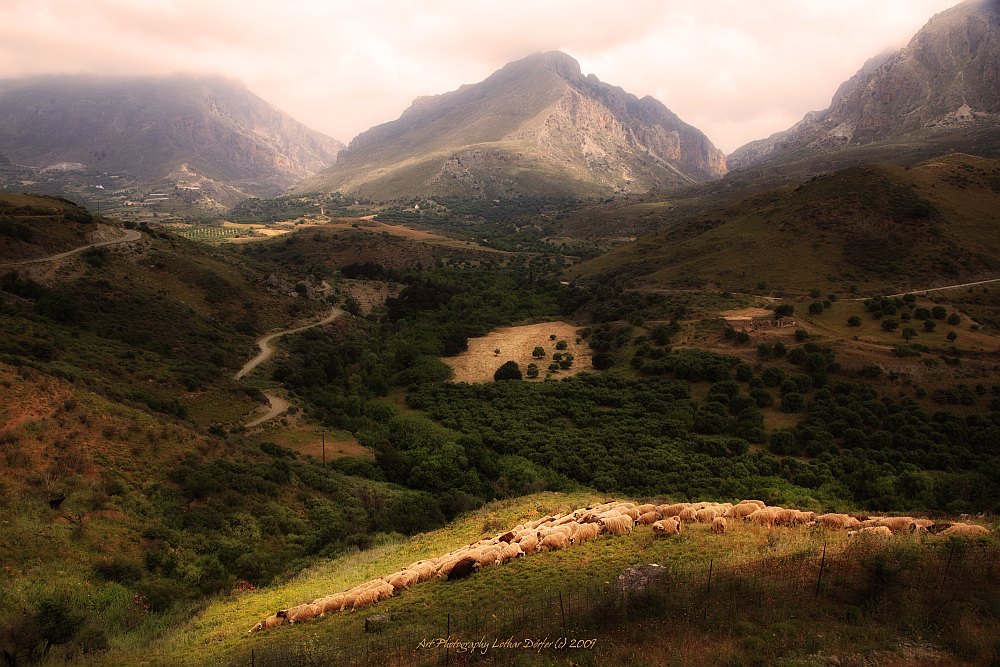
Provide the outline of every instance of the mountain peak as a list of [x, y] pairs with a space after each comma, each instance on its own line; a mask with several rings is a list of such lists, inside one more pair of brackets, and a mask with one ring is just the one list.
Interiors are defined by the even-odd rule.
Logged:
[[579, 62], [571, 56], [561, 51], [554, 50], [534, 54], [510, 64], [514, 66], [523, 65], [551, 71], [568, 80], [574, 80], [582, 78], [582, 71]]

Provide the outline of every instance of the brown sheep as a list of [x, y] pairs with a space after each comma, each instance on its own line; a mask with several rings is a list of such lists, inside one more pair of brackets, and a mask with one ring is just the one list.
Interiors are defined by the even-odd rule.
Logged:
[[475, 558], [471, 557], [464, 557], [455, 562], [449, 569], [445, 579], [449, 581], [468, 578], [477, 568], [477, 562]]
[[712, 523], [711, 527], [711, 531], [715, 533], [720, 534], [725, 533], [727, 528], [727, 520], [723, 517], [715, 517]]
[[661, 518], [660, 514], [656, 510], [652, 511], [648, 511], [640, 515], [638, 519], [637, 523], [641, 525], [651, 525], [657, 521]]
[[505, 533], [498, 535], [496, 539], [500, 542], [506, 543], [510, 543], [516, 536], [516, 532], [512, 530]]
[[960, 538], [974, 538], [986, 536], [990, 533], [985, 527], [975, 524], [956, 523], [938, 534], [943, 538], [953, 537]]
[[247, 634], [252, 634], [260, 631], [277, 627], [285, 623], [286, 619], [283, 615], [279, 616], [275, 615], [267, 618], [254, 626], [249, 630]]

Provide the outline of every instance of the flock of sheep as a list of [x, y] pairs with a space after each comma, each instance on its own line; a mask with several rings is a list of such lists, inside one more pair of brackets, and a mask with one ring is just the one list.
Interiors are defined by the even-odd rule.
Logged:
[[744, 500], [737, 504], [702, 502], [655, 505], [615, 501], [576, 510], [566, 514], [550, 515], [515, 527], [492, 538], [486, 538], [434, 559], [417, 561], [392, 574], [365, 582], [347, 590], [279, 611], [250, 629], [251, 633], [288, 623], [293, 624], [340, 611], [354, 611], [368, 607], [392, 596], [395, 592], [434, 578], [451, 580], [464, 578], [481, 568], [502, 564], [533, 553], [556, 550], [596, 538], [600, 535], [630, 533], [635, 526], [651, 525], [654, 535], [679, 535], [685, 523], [709, 524], [712, 533], [725, 533], [732, 522], [739, 520], [764, 526], [815, 526], [823, 529], [848, 530], [848, 536], [887, 537], [901, 533], [929, 533], [947, 537], [978, 537], [988, 534], [987, 529], [980, 525], [929, 520], [909, 517], [861, 517], [844, 514], [822, 514], [770, 506], [759, 500]]

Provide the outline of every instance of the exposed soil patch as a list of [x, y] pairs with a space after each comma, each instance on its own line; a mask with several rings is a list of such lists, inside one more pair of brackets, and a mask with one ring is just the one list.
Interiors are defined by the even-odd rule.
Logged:
[[[480, 338], [469, 339], [467, 351], [458, 356], [443, 359], [454, 371], [453, 382], [477, 383], [493, 381], [493, 375], [501, 365], [510, 360], [516, 361], [523, 374], [530, 363], [536, 363], [540, 368], [539, 380], [544, 379], [559, 341], [566, 341], [567, 347], [563, 351], [575, 355], [571, 368], [552, 373], [551, 377], [556, 379], [576, 374], [582, 371], [592, 371], [592, 352], [584, 341], [577, 343], [578, 327], [565, 322], [547, 322], [535, 324], [502, 328]], [[536, 346], [541, 346], [546, 352], [545, 357], [537, 359], [531, 355]]]

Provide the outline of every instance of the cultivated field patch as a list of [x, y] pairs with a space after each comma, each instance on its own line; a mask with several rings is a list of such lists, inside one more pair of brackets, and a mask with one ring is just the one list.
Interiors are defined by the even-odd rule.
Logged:
[[[548, 376], [556, 379], [577, 374], [582, 371], [592, 371], [592, 350], [579, 338], [578, 327], [567, 322], [545, 322], [534, 324], [501, 328], [482, 337], [469, 339], [467, 351], [460, 355], [443, 359], [454, 371], [453, 381], [458, 382], [476, 383], [492, 381], [495, 371], [507, 361], [515, 360], [524, 375], [529, 364], [534, 363], [539, 367], [539, 381]], [[551, 372], [547, 369], [553, 362], [553, 353], [567, 352], [573, 355], [573, 363], [569, 368]], [[532, 354], [536, 347], [542, 347], [546, 355], [536, 359]], [[556, 349], [560, 341], [565, 341], [566, 348], [562, 350]]]

